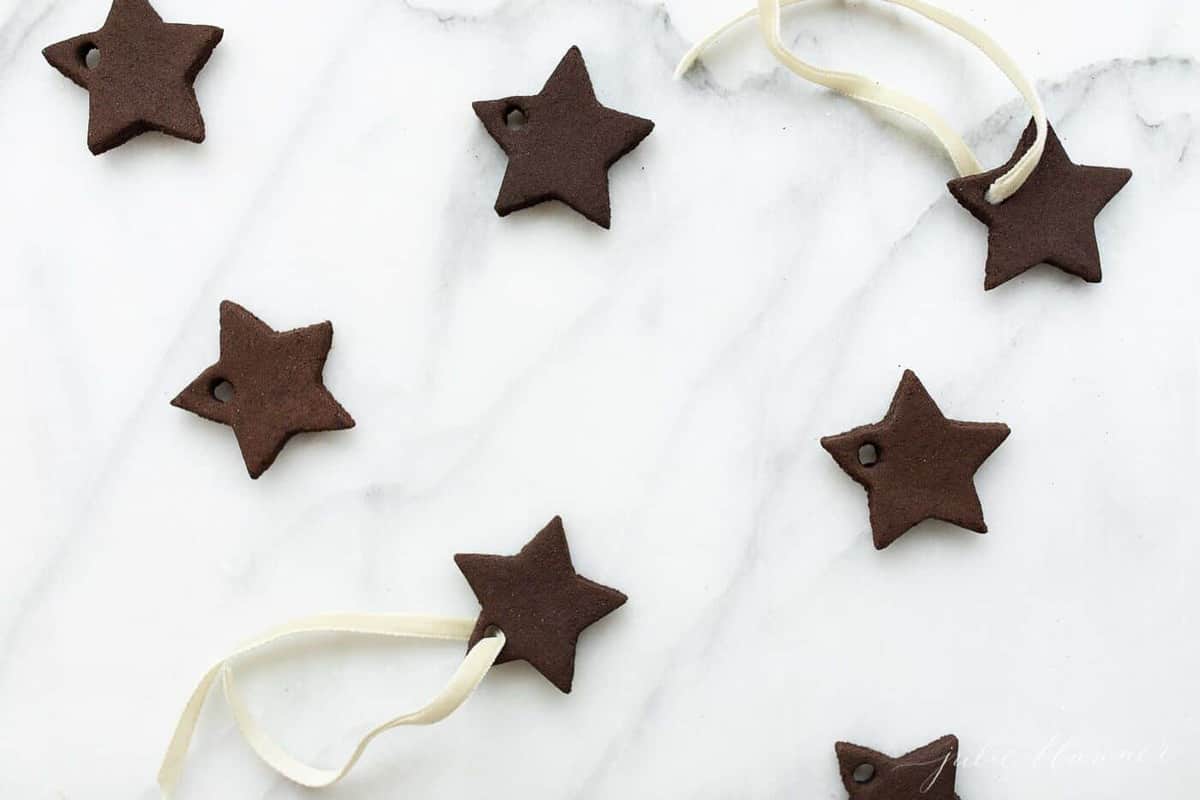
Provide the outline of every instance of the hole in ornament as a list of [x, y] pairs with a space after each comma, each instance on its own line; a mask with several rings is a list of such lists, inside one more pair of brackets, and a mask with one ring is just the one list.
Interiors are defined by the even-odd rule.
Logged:
[[852, 773], [853, 778], [856, 783], [863, 784], [870, 782], [875, 775], [875, 769], [873, 765], [869, 763], [864, 763], [857, 766]]
[[94, 44], [87, 43], [80, 48], [80, 55], [84, 65], [88, 69], [94, 69], [99, 65], [101, 56], [100, 51]]
[[879, 460], [879, 448], [874, 443], [865, 443], [858, 449], [858, 459], [860, 464], [865, 467], [873, 467]]
[[515, 131], [524, 128], [527, 123], [527, 117], [523, 110], [517, 107], [513, 106], [506, 110], [505, 115], [505, 123], [508, 128]]
[[218, 380], [212, 387], [211, 391], [213, 398], [222, 403], [226, 403], [232, 400], [234, 396], [234, 387], [228, 380]]

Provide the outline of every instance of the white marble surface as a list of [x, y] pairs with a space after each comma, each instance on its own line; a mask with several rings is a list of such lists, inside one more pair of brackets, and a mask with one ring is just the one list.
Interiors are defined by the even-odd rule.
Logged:
[[[333, 609], [473, 614], [476, 601], [450, 558], [455, 551], [513, 552], [556, 512], [564, 515], [579, 571], [628, 592], [628, 605], [583, 635], [574, 694], [564, 696], [522, 664], [500, 667], [450, 722], [382, 738], [346, 783], [318, 796], [279, 781], [247, 752], [220, 700], [205, 713], [180, 798], [633, 797], [841, 798], [831, 743], [844, 738], [898, 752], [952, 731], [964, 741], [963, 800], [1186, 798], [1199, 777], [1196, 303], [1200, 14], [1195, 3], [950, 0], [945, 4], [990, 30], [1039, 82], [1056, 128], [1076, 161], [1133, 168], [1135, 178], [1099, 218], [1105, 282], [1092, 287], [1044, 266], [993, 292], [982, 292], [986, 231], [945, 192], [951, 165], [930, 139], [781, 72], [748, 34], [735, 37], [684, 83], [670, 80], [675, 59], [741, 3], [619, 0], [157, 0], [166, 19], [223, 25], [227, 35], [197, 83], [210, 135], [200, 147], [149, 134], [99, 159], [84, 148], [87, 96], [41, 61], [41, 46], [100, 25], [105, 0], [0, 0], [1, 352], [5, 369], [0, 586], [0, 797], [153, 799], [156, 766], [186, 695], [207, 664], [245, 636], [292, 616]], [[929, 522], [881, 554], [871, 548], [864, 495], [817, 445], [817, 437], [881, 417], [904, 366], [914, 368], [951, 417], [1009, 422], [1014, 433], [977, 476], [992, 534], [982, 538]], [[581, 44], [602, 101], [657, 121], [655, 133], [612, 171], [615, 228], [607, 233], [562, 208], [544, 207], [499, 220], [491, 210], [504, 158], [470, 112], [470, 100], [536, 90], [569, 44]], [[352, 432], [294, 440], [261, 481], [247, 479], [230, 431], [169, 407], [168, 400], [216, 356], [217, 303], [235, 298], [279, 328], [332, 319], [336, 332], [326, 381], [359, 422]], [[302, 755], [331, 763], [367, 725], [419, 703], [455, 665], [458, 646], [336, 645], [284, 649], [249, 666], [247, 687], [262, 720]], [[825, 64], [884, 72], [945, 111], [991, 165], [1006, 159], [1027, 119], [1012, 90], [981, 56], [899, 10], [822, 4], [787, 16], [797, 50]]]

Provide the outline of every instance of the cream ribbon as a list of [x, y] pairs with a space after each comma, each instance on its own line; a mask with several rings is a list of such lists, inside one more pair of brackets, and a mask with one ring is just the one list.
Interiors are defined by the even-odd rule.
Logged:
[[453, 676], [440, 693], [420, 709], [397, 717], [376, 727], [360, 739], [353, 752], [340, 768], [326, 769], [310, 766], [292, 756], [270, 738], [253, 717], [236, 689], [233, 676], [233, 661], [239, 657], [287, 637], [309, 633], [344, 633], [373, 636], [469, 641], [475, 622], [469, 619], [400, 615], [332, 614], [297, 620], [280, 626], [241, 646], [207, 672], [196, 687], [181, 716], [160, 768], [158, 782], [164, 798], [170, 798], [181, 775], [185, 758], [202, 708], [213, 684], [220, 676], [225, 696], [243, 738], [264, 762], [289, 780], [306, 787], [321, 788], [334, 784], [350, 772], [372, 740], [384, 732], [403, 725], [429, 725], [444, 719], [466, 701], [495, 662], [505, 643], [505, 636], [498, 629], [471, 648]]
[[[858, 74], [821, 69], [799, 59], [784, 46], [781, 36], [781, 7], [795, 5], [806, 0], [758, 0], [758, 5], [722, 26], [696, 44], [684, 55], [675, 72], [676, 79], [681, 77], [706, 50], [728, 31], [745, 20], [758, 16], [762, 35], [773, 54], [793, 72], [810, 81], [864, 102], [886, 108], [914, 119], [929, 129], [939, 140], [950, 156], [961, 177], [978, 174], [985, 171], [966, 143], [943, 118], [925, 103]], [[992, 183], [987, 192], [987, 199], [994, 204], [1003, 202], [1018, 191], [1035, 169], [1041, 158], [1047, 135], [1047, 121], [1041, 100], [1034, 87], [1022, 74], [1014, 61], [985, 33], [959, 17], [919, 0], [884, 0], [907, 8], [950, 30], [974, 45], [1002, 70], [1031, 107], [1036, 127], [1036, 137], [1032, 145], [1010, 169]]]

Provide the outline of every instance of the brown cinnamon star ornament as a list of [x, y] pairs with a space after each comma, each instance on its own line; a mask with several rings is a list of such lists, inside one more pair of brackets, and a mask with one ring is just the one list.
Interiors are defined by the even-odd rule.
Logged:
[[289, 439], [297, 433], [351, 429], [355, 422], [323, 385], [323, 368], [332, 343], [333, 327], [329, 321], [294, 330], [278, 333], [237, 303], [222, 301], [220, 308], [220, 358], [173, 399], [170, 404], [233, 428], [250, 477], [256, 479], [270, 466]]
[[473, 647], [494, 625], [508, 638], [496, 662], [526, 660], [564, 693], [571, 692], [577, 638], [583, 630], [625, 603], [627, 598], [623, 593], [578, 575], [573, 567], [561, 518], [556, 517], [514, 556], [456, 554], [455, 560], [482, 606], [470, 643]]
[[958, 800], [955, 789], [959, 744], [956, 736], [948, 735], [898, 758], [890, 757], [868, 748], [845, 742], [838, 742], [835, 746], [842, 781], [850, 800]]
[[867, 489], [870, 518], [875, 547], [882, 550], [923, 519], [938, 519], [984, 534], [987, 529], [973, 479], [974, 473], [1010, 433], [1008, 426], [1001, 423], [962, 422], [945, 418], [914, 372], [906, 369], [886, 415], [880, 422], [821, 439], [821, 443], [845, 472]]
[[90, 92], [88, 147], [97, 156], [150, 129], [190, 141], [201, 142], [205, 135], [205, 126], [193, 87], [194, 80], [223, 36], [223, 29], [205, 25], [165, 23], [147, 0], [114, 0], [103, 28], [45, 47], [43, 54], [47, 61], [69, 79]]
[[580, 50], [574, 46], [569, 49], [539, 94], [473, 102], [472, 107], [488, 132], [510, 158], [495, 207], [500, 217], [551, 199], [561, 201], [604, 228], [609, 228], [611, 216], [607, 169], [641, 142], [655, 126], [652, 121], [609, 109], [598, 102]]
[[989, 227], [988, 254], [985, 277], [985, 291], [995, 288], [1040, 263], [1048, 263], [1090, 282], [1101, 281], [1101, 262], [1094, 226], [1096, 216], [1132, 177], [1129, 169], [1075, 165], [1069, 158], [1051, 126], [1041, 160], [1026, 182], [1013, 196], [998, 204], [990, 203], [985, 196], [992, 183], [1014, 165], [1035, 140], [1036, 129], [1032, 121], [1025, 131], [1010, 161], [995, 170], [949, 181], [948, 187], [955, 199], [974, 216]]

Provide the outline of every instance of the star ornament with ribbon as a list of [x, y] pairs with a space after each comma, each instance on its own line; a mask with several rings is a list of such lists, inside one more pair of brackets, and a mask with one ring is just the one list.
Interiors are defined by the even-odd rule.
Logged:
[[675, 74], [681, 78], [713, 43], [744, 21], [757, 18], [762, 40], [781, 63], [798, 76], [863, 103], [901, 113], [925, 126], [940, 142], [961, 177], [949, 182], [950, 193], [990, 230], [984, 290], [993, 289], [1044, 261], [1092, 283], [1101, 280], [1100, 258], [1094, 227], [1096, 216], [1132, 176], [1128, 169], [1082, 166], [1071, 163], [1051, 126], [1035, 84], [1024, 76], [1015, 62], [989, 35], [971, 23], [924, 0], [887, 0], [922, 16], [975, 46], [1007, 76], [1031, 109], [1033, 119], [1010, 161], [997, 169], [985, 170], [967, 143], [942, 116], [925, 103], [869, 77], [840, 70], [828, 70], [806, 62], [790, 50], [782, 34], [782, 8], [799, 4], [804, 0], [759, 0], [758, 4], [699, 41], [682, 57]]
[[627, 598], [623, 593], [580, 576], [574, 570], [561, 518], [556, 517], [515, 556], [460, 554], [455, 556], [455, 561], [478, 598], [482, 608], [470, 640], [473, 646], [493, 629], [503, 630], [508, 639], [496, 663], [525, 660], [565, 694], [571, 692], [577, 639], [584, 629], [624, 604]]
[[1048, 126], [1045, 146], [1037, 166], [1017, 192], [1000, 203], [993, 203], [987, 197], [988, 188], [1000, 176], [1009, 171], [1032, 145], [1036, 136], [1036, 125], [1031, 121], [1008, 164], [990, 171], [949, 181], [948, 188], [954, 198], [974, 216], [989, 227], [988, 250], [985, 274], [985, 290], [993, 289], [1042, 263], [1047, 263], [1088, 282], [1097, 283], [1101, 281], [1101, 263], [1094, 225], [1097, 215], [1133, 176], [1129, 169], [1076, 165], [1070, 160], [1052, 126]]
[[[414, 615], [347, 613], [321, 615], [287, 622], [251, 640], [211, 667], [196, 686], [181, 716], [160, 767], [158, 781], [164, 795], [170, 797], [181, 779], [186, 756], [206, 698], [219, 681], [243, 739], [268, 766], [292, 782], [314, 789], [336, 784], [352, 770], [372, 740], [386, 731], [407, 725], [430, 725], [446, 718], [465, 703], [494, 664], [524, 659], [564, 693], [572, 689], [576, 646], [581, 631], [626, 603], [625, 594], [576, 574], [561, 518], [556, 517], [514, 556], [459, 554], [454, 558], [483, 607], [475, 619]], [[307, 634], [333, 634], [467, 642], [467, 654], [441, 692], [421, 708], [389, 719], [363, 735], [350, 754], [336, 767], [315, 767], [289, 754], [256, 722], [237, 687], [233, 671], [239, 660], [280, 640]]]
[[192, 84], [224, 34], [217, 26], [165, 23], [147, 0], [114, 0], [107, 18], [101, 29], [53, 44], [42, 52], [47, 61], [69, 79], [90, 92], [88, 147], [97, 156], [147, 131], [159, 131], [184, 140], [200, 143], [205, 137], [205, 125]]

